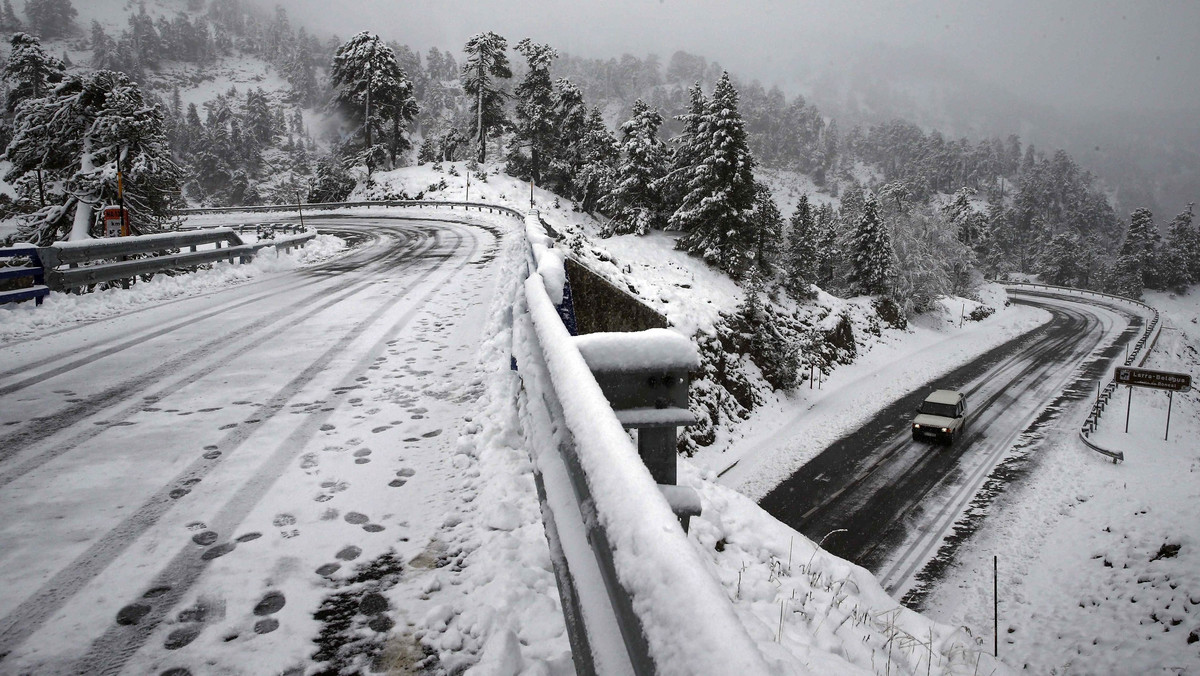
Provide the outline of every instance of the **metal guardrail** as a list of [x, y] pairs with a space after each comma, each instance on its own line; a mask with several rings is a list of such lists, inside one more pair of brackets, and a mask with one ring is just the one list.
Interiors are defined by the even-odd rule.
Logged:
[[0, 292], [0, 304], [34, 299], [36, 304], [40, 306], [50, 290], [45, 284], [44, 275], [44, 269], [36, 247], [28, 246], [0, 248], [0, 258], [27, 257], [31, 260], [29, 265], [18, 267], [0, 267], [0, 280], [13, 279], [32, 278], [32, 283], [30, 287]]
[[[1151, 318], [1146, 328], [1124, 361], [1124, 366], [1132, 366], [1136, 360], [1138, 366], [1143, 365], [1154, 347], [1161, 332], [1160, 314], [1157, 309], [1136, 299], [1083, 289], [1036, 283], [1016, 282], [999, 282], [1007, 286], [1018, 287], [1039, 288], [1074, 295], [1076, 294], [1098, 298], [1104, 298], [1129, 303], [1151, 312]], [[1117, 384], [1114, 376], [1097, 395], [1095, 402], [1079, 431], [1080, 438], [1084, 444], [1093, 450], [1111, 458], [1114, 464], [1124, 460], [1123, 452], [1105, 448], [1090, 438], [1098, 427], [1100, 418], [1117, 389]]]
[[[0, 302], [14, 302], [35, 297], [40, 304], [42, 299], [50, 290], [65, 291], [89, 285], [221, 261], [247, 263], [262, 248], [273, 247], [286, 251], [293, 247], [301, 247], [316, 236], [314, 231], [283, 238], [275, 238], [248, 245], [230, 227], [205, 230], [171, 232], [141, 236], [59, 243], [45, 247], [20, 247], [0, 248], [0, 257], [29, 256], [33, 265], [0, 273], [0, 277], [32, 276], [38, 285], [33, 288], [0, 293]], [[130, 255], [163, 254], [132, 260], [116, 260]], [[198, 250], [199, 246], [215, 245], [214, 249]], [[191, 251], [171, 253], [186, 248]]]
[[[525, 390], [524, 414], [539, 421], [530, 424], [542, 435], [532, 450], [536, 466], [561, 467], [566, 477], [556, 486], [537, 480], [552, 552], [562, 552], [573, 528], [557, 524], [570, 520], [586, 533], [586, 552], [555, 568], [577, 669], [580, 673], [691, 674], [736, 674], [743, 676], [771, 673], [769, 668], [723, 590], [688, 541], [679, 519], [699, 512], [698, 496], [676, 496], [691, 489], [659, 486], [654, 473], [675, 475], [673, 469], [647, 467], [624, 429], [623, 423], [565, 326], [561, 305], [551, 298], [561, 289], [561, 258], [533, 214], [525, 220], [529, 252], [524, 296], [514, 309], [514, 330], [528, 339], [514, 342], [514, 359]], [[576, 565], [597, 569], [608, 608], [585, 612], [588, 584], [576, 584]], [[593, 633], [585, 627], [599, 616], [611, 617], [625, 652], [617, 659], [595, 660], [596, 640], [613, 640], [611, 624]], [[726, 647], [703, 656], [685, 648], [688, 644]], [[553, 511], [553, 490], [573, 493], [569, 502], [558, 496], [561, 511]], [[671, 424], [683, 424], [673, 409], [654, 411], [672, 414]], [[561, 508], [563, 502], [573, 503], [574, 515]], [[679, 382], [665, 383], [659, 377], [658, 387], [676, 387]], [[654, 575], [642, 575], [643, 567], [653, 567]]]
[[458, 209], [484, 211], [491, 213], [505, 213], [518, 219], [524, 219], [525, 214], [519, 210], [504, 206], [478, 202], [409, 200], [385, 200], [383, 201], [362, 201], [348, 202], [287, 204], [244, 207], [221, 207], [186, 209], [176, 211], [176, 215], [193, 215], [235, 213], [256, 213], [313, 210], [327, 210], [357, 207], [392, 207], [411, 208], [416, 207]]

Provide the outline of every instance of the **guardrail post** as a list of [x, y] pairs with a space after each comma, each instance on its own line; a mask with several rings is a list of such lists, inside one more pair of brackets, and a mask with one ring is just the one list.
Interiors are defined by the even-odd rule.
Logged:
[[[689, 488], [677, 487], [677, 427], [695, 424], [696, 418], [688, 409], [689, 372], [687, 367], [666, 363], [657, 365], [644, 363], [631, 367], [616, 363], [611, 364], [597, 354], [597, 349], [585, 342], [579, 344], [581, 352], [588, 363], [602, 391], [625, 429], [637, 429], [639, 455], [678, 517], [686, 533], [691, 517], [700, 514], [699, 496]], [[604, 351], [626, 352], [615, 344], [627, 340], [634, 344], [641, 339], [640, 332], [623, 334], [591, 334], [606, 337]]]

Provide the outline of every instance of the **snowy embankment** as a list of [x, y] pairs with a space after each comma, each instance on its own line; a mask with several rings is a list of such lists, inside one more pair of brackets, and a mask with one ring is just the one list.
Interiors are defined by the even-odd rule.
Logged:
[[[1193, 508], [1200, 498], [1200, 398], [1195, 391], [1174, 394], [1169, 437], [1165, 441], [1168, 393], [1135, 388], [1125, 433], [1129, 388], [1121, 388], [1107, 409], [1093, 438], [1106, 447], [1124, 451], [1126, 462], [1116, 465], [1085, 447], [1073, 433], [1044, 441], [1039, 467], [998, 502], [988, 520], [958, 554], [958, 562], [925, 601], [925, 612], [946, 622], [992, 626], [991, 557], [998, 556], [1001, 654], [1007, 662], [1033, 673], [1200, 673], [1200, 526]], [[1156, 348], [1151, 352], [1145, 368], [1200, 375], [1200, 298], [1195, 290], [1183, 297], [1149, 292], [1144, 300], [1160, 310], [1165, 323]]]
[[[259, 278], [264, 274], [292, 270], [324, 260], [345, 250], [345, 241], [331, 235], [319, 235], [304, 246], [286, 253], [273, 250], [263, 250], [248, 264], [216, 263], [207, 268], [176, 275], [157, 274], [148, 282], [138, 281], [127, 290], [115, 287], [84, 294], [50, 293], [40, 308], [31, 303], [0, 305], [0, 341], [16, 340], [35, 333], [78, 322], [96, 320], [132, 311], [155, 303], [217, 291], [232, 285]], [[248, 244], [254, 241], [253, 235], [247, 233], [243, 238]]]

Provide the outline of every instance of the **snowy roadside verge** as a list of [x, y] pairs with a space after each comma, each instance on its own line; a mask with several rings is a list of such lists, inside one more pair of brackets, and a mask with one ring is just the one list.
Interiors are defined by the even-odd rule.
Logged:
[[[925, 600], [923, 611], [944, 621], [992, 627], [991, 556], [999, 556], [1001, 654], [1011, 663], [1037, 673], [1191, 673], [1200, 671], [1200, 527], [1193, 507], [1200, 498], [1200, 451], [1194, 441], [1200, 430], [1200, 399], [1195, 392], [1174, 394], [1169, 441], [1164, 439], [1168, 397], [1164, 391], [1134, 390], [1128, 434], [1124, 432], [1127, 389], [1117, 393], [1093, 438], [1110, 447], [1126, 449], [1126, 462], [1116, 466], [1084, 446], [1072, 429], [1043, 442], [1036, 471], [1017, 483], [991, 509], [983, 527], [958, 551], [957, 560]], [[1151, 352], [1145, 368], [1198, 374], [1200, 299], [1194, 291], [1186, 297], [1147, 292], [1146, 302], [1160, 310], [1164, 325], [1157, 347]]]
[[345, 241], [330, 235], [318, 235], [304, 247], [287, 252], [261, 253], [248, 264], [217, 263], [205, 269], [178, 275], [156, 275], [148, 282], [138, 282], [129, 289], [111, 288], [81, 295], [53, 293], [47, 296], [41, 308], [29, 303], [0, 306], [0, 341], [18, 340], [40, 332], [73, 323], [107, 318], [166, 300], [199, 295], [249, 281], [265, 274], [292, 270], [327, 259], [344, 251], [346, 247]]
[[731, 441], [722, 453], [720, 443], [696, 455], [691, 461], [703, 468], [722, 473], [721, 482], [757, 500], [835, 440], [854, 429], [899, 398], [921, 385], [962, 365], [1013, 338], [1034, 330], [1050, 320], [1049, 312], [1022, 305], [1004, 305], [1004, 291], [997, 285], [989, 285], [984, 292], [998, 312], [982, 321], [958, 324], [958, 312], [944, 303], [940, 311], [918, 318], [907, 331], [886, 330], [855, 363], [838, 367], [819, 390], [804, 386], [755, 410], [750, 419], [740, 427], [741, 438]]

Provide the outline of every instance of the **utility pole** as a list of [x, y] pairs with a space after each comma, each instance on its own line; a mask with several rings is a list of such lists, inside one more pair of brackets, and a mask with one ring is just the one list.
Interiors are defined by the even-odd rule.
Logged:
[[125, 205], [123, 197], [123, 182], [122, 159], [124, 152], [124, 148], [118, 148], [116, 161], [117, 167], [117, 177], [118, 205], [120, 209], [122, 221], [121, 232], [122, 237], [131, 235], [128, 215], [125, 209]]

